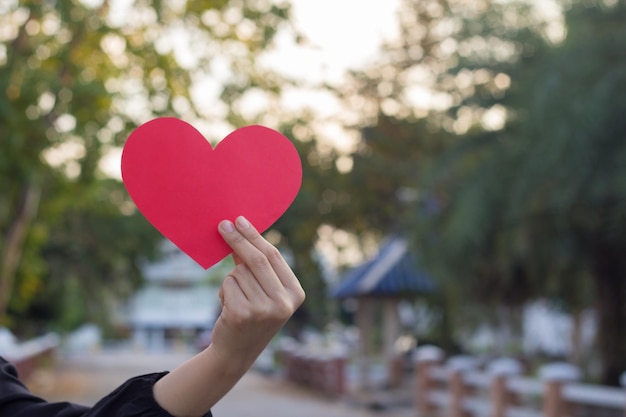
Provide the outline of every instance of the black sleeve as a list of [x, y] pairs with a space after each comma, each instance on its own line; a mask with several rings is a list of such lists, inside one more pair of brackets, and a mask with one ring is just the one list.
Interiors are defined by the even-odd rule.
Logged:
[[[168, 372], [155, 373], [131, 378], [113, 392], [102, 399], [91, 408], [85, 406], [64, 402], [50, 403], [30, 393], [23, 383], [19, 381], [15, 367], [0, 357], [0, 416], [23, 417], [174, 417], [158, 405], [152, 394], [152, 387], [157, 380], [164, 376]], [[210, 411], [203, 417], [211, 417]]]

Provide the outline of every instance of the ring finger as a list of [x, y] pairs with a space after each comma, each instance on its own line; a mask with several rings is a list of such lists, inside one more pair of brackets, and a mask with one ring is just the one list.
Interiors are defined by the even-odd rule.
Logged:
[[262, 298], [267, 298], [267, 295], [260, 284], [247, 266], [243, 263], [238, 265], [232, 270], [230, 274], [237, 282], [242, 291], [248, 300], [253, 301]]

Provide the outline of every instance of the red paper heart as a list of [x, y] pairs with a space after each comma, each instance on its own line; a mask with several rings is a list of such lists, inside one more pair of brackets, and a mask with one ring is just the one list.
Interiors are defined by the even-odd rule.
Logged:
[[145, 218], [166, 237], [205, 269], [213, 265], [232, 252], [217, 230], [218, 223], [225, 219], [233, 220], [240, 215], [244, 216], [262, 233], [280, 217], [294, 200], [301, 185], [302, 173], [301, 161], [293, 144], [279, 132], [262, 126], [248, 126], [236, 130], [223, 139], [215, 148], [190, 124], [175, 118], [157, 118], [140, 126], [129, 136], [122, 153], [122, 177], [127, 191]]

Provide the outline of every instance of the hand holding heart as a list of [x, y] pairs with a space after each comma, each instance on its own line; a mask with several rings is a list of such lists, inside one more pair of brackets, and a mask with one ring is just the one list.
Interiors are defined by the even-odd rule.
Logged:
[[224, 280], [220, 292], [222, 311], [214, 327], [211, 346], [156, 382], [153, 389], [155, 400], [173, 416], [202, 416], [243, 376], [270, 341], [304, 300], [305, 294], [297, 279], [277, 249], [264, 239], [244, 217], [238, 217], [235, 224], [227, 220], [220, 223], [219, 232], [233, 251], [237, 265]]
[[203, 416], [239, 380], [304, 300], [304, 291], [280, 252], [260, 235], [285, 211], [294, 199], [301, 184], [302, 169], [298, 155], [292, 143], [278, 132], [259, 126], [250, 126], [234, 131], [214, 148], [189, 124], [173, 118], [161, 118], [148, 122], [134, 131], [126, 142], [122, 156], [122, 176], [128, 192], [141, 212], [161, 233], [202, 266], [208, 268], [232, 252], [236, 265], [224, 280], [220, 292], [222, 311], [215, 325], [210, 346], [156, 382], [153, 387], [154, 397], [158, 404], [173, 416], [188, 417]]

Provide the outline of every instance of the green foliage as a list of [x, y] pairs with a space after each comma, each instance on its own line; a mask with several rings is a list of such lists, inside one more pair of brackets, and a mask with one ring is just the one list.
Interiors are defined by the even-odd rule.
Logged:
[[357, 232], [376, 230], [381, 234], [402, 232], [407, 222], [407, 210], [418, 197], [418, 179], [430, 162], [431, 156], [439, 151], [450, 138], [445, 132], [429, 132], [428, 127], [424, 120], [416, 120], [409, 118], [403, 120], [380, 114], [376, 126], [367, 127], [362, 130], [362, 143], [353, 156], [354, 166], [349, 176], [347, 185], [351, 195], [350, 220], [350, 229]]
[[[327, 296], [328, 292], [323, 276], [323, 267], [315, 254], [321, 226], [331, 226], [335, 229], [348, 231], [358, 236], [382, 236], [392, 230], [399, 230], [406, 225], [407, 220], [401, 212], [408, 212], [416, 183], [415, 174], [423, 169], [421, 163], [427, 163], [426, 155], [441, 144], [437, 141], [440, 137], [426, 134], [424, 125], [382, 116], [378, 127], [367, 130], [364, 134], [365, 139], [356, 153], [351, 155], [352, 167], [349, 171], [339, 170], [338, 163], [340, 156], [336, 150], [328, 147], [311, 131], [309, 136], [301, 132], [307, 121], [302, 119], [285, 122], [281, 129], [288, 137], [301, 138], [294, 141], [303, 162], [303, 182], [298, 195], [293, 204], [271, 229], [279, 235], [278, 243], [292, 250], [294, 257], [294, 268], [307, 293], [304, 309], [311, 324], [322, 326], [329, 319], [333, 306]], [[414, 134], [421, 138], [414, 142]]]
[[[227, 2], [221, 0], [177, 2], [140, 0], [125, 6], [117, 2], [86, 2], [70, 0], [57, 2], [11, 1], [0, 3], [0, 137], [0, 323], [18, 326], [24, 333], [50, 321], [67, 329], [86, 319], [98, 321], [113, 299], [129, 292], [138, 282], [137, 261], [150, 255], [159, 236], [134, 209], [119, 181], [107, 179], [102, 169], [102, 158], [122, 145], [129, 132], [139, 123], [158, 115], [174, 115], [192, 121], [242, 121], [237, 110], [238, 100], [252, 86], [276, 95], [281, 79], [253, 65], [255, 57], [272, 43], [273, 37], [289, 16], [289, 7], [274, 5], [267, 1]], [[197, 93], [198, 84], [210, 78], [217, 85], [212, 96]], [[207, 98], [219, 104], [207, 109]]]
[[441, 209], [425, 228], [437, 234], [437, 254], [429, 252], [434, 263], [443, 266], [443, 274], [458, 281], [464, 293], [478, 301], [511, 304], [540, 296], [554, 298], [572, 312], [596, 305], [600, 324], [599, 342], [604, 362], [604, 382], [614, 383], [626, 363], [623, 359], [626, 339], [612, 336], [622, 332], [613, 327], [615, 315], [625, 316], [618, 306], [626, 302], [623, 261], [614, 255], [625, 248], [625, 144], [626, 128], [622, 117], [626, 104], [620, 92], [624, 85], [626, 57], [621, 46], [626, 39], [624, 28], [626, 11], [621, 3], [611, 8], [576, 4], [566, 15], [570, 35], [561, 45], [521, 60], [511, 71], [511, 89], [502, 102], [511, 114], [506, 130], [496, 133], [477, 133], [449, 151], [441, 161], [428, 184], [435, 198], [445, 192], [445, 198], [439, 198]]

